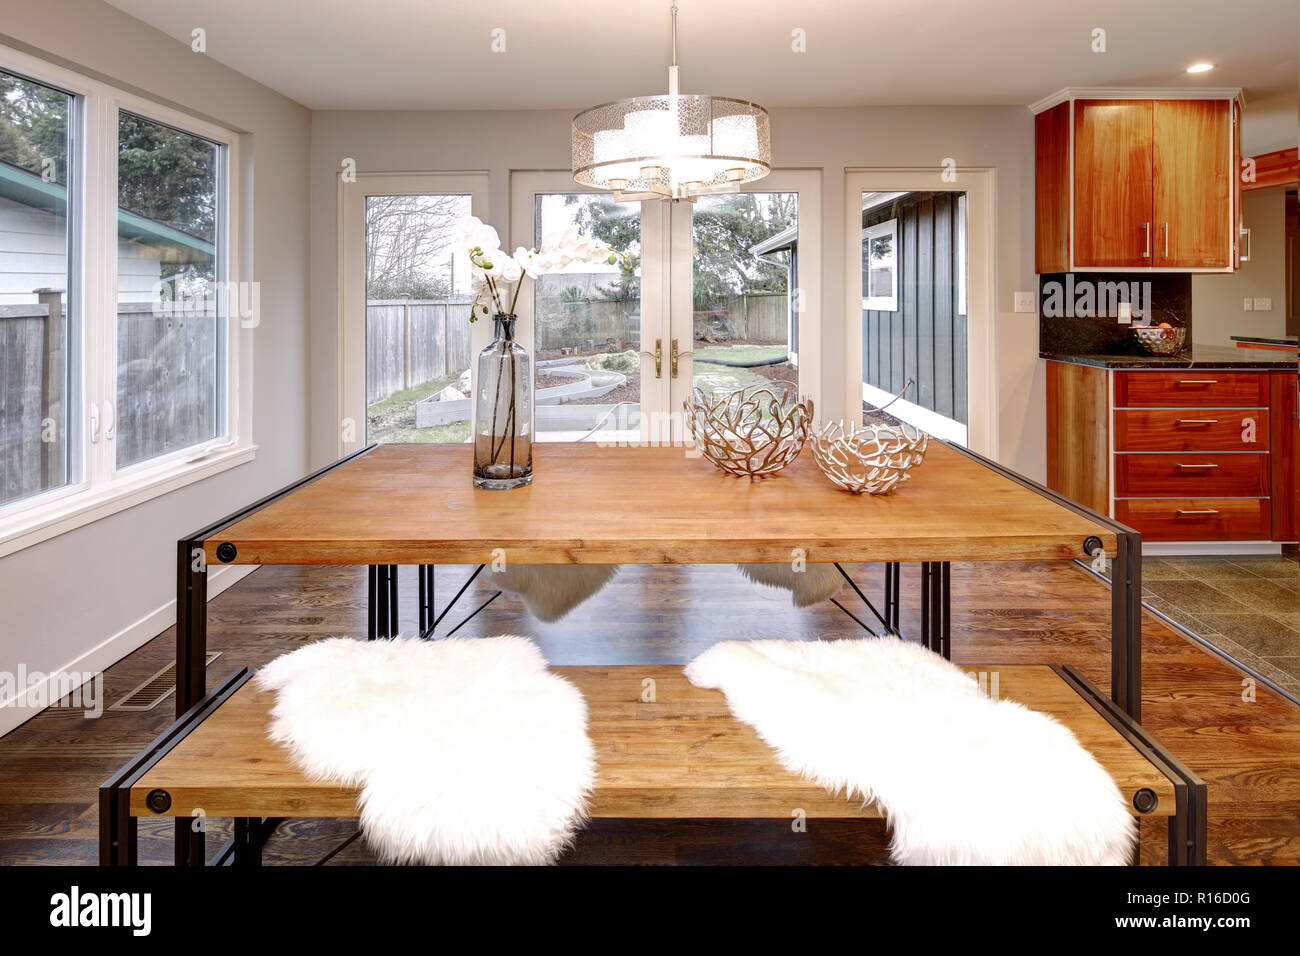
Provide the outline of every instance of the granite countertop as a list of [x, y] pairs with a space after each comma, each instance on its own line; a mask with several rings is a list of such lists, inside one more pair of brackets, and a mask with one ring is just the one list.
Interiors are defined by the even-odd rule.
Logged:
[[1195, 345], [1173, 356], [1164, 356], [1141, 354], [1075, 354], [1040, 351], [1040, 357], [1049, 360], [1104, 368], [1133, 369], [1190, 368], [1293, 369], [1297, 367], [1297, 356], [1286, 352], [1222, 346]]

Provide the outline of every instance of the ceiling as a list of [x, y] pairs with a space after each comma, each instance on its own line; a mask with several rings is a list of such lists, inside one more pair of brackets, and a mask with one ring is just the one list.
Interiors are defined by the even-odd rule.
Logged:
[[[831, 0], [798, 4], [775, 0], [679, 0], [679, 45], [682, 91], [739, 96], [770, 107], [876, 105], [1025, 105], [1061, 87], [1094, 85], [1243, 86], [1249, 96], [1297, 89], [1297, 5], [1295, 0], [1038, 0]], [[160, 0], [109, 0], [113, 5], [188, 44], [194, 27], [205, 29], [208, 55], [313, 109], [565, 109], [664, 90], [670, 49], [668, 0], [625, 0], [616, 4], [547, 0], [497, 0], [489, 4], [420, 0]], [[1192, 77], [1184, 69], [1195, 60], [1212, 60], [1218, 69]], [[1092, 30], [1106, 29], [1107, 53], [1092, 53]], [[491, 30], [504, 27], [506, 51], [493, 54]], [[794, 30], [805, 31], [806, 53], [792, 52]]]

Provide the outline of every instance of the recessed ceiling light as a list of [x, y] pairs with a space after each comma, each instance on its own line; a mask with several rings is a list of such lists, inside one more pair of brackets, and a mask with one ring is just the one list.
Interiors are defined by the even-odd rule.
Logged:
[[1200, 63], [1196, 63], [1188, 67], [1186, 72], [1193, 74], [1208, 72], [1214, 68], [1213, 63], [1201, 62]]

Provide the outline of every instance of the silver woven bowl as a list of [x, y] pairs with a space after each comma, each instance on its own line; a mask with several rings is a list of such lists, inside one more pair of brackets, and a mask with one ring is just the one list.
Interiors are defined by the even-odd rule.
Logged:
[[837, 487], [855, 494], [866, 493], [876, 495], [886, 494], [910, 477], [909, 471], [923, 462], [929, 439], [928, 433], [905, 426], [870, 426], [846, 425], [842, 422], [828, 422], [811, 441], [814, 458], [824, 475]]
[[759, 478], [774, 474], [795, 460], [809, 437], [813, 419], [813, 400], [807, 399], [793, 403], [787, 395], [765, 387], [752, 387], [719, 394], [708, 393], [696, 386], [683, 404], [686, 425], [699, 452], [724, 472], [740, 477]]
[[1183, 348], [1186, 337], [1186, 329], [1181, 327], [1169, 328], [1161, 328], [1154, 326], [1133, 327], [1132, 332], [1140, 347], [1149, 354], [1158, 355], [1172, 355], [1177, 353]]

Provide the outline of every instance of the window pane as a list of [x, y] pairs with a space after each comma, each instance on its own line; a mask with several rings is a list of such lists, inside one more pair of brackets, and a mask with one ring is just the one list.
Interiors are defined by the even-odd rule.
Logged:
[[641, 238], [640, 203], [618, 203], [605, 194], [540, 194], [535, 197], [535, 247], [574, 225], [582, 235], [599, 239], [629, 256], [626, 266], [574, 263], [559, 272], [543, 276], [534, 284], [534, 324], [536, 371], [535, 424], [539, 437], [548, 433], [552, 440], [606, 439], [616, 432], [639, 432], [641, 404], [640, 397], [641, 304], [639, 267]]
[[231, 304], [239, 306], [238, 292], [226, 289], [221, 247], [220, 188], [225, 151], [220, 145], [122, 110], [119, 114], [117, 230], [118, 246], [116, 461], [119, 468], [215, 439], [225, 433], [225, 319]]
[[72, 307], [72, 265], [69, 237], [69, 131], [74, 99], [67, 93], [0, 71], [0, 505], [65, 485], [76, 478], [77, 466], [74, 444], [69, 438], [78, 332]]
[[458, 241], [471, 210], [470, 195], [386, 195], [366, 197], [367, 442], [463, 442], [469, 439], [471, 410], [470, 265]]
[[741, 193], [700, 196], [693, 209], [694, 268], [693, 272], [694, 384], [705, 390], [721, 392], [763, 385], [797, 396], [798, 315], [795, 291], [798, 287], [798, 193]]

